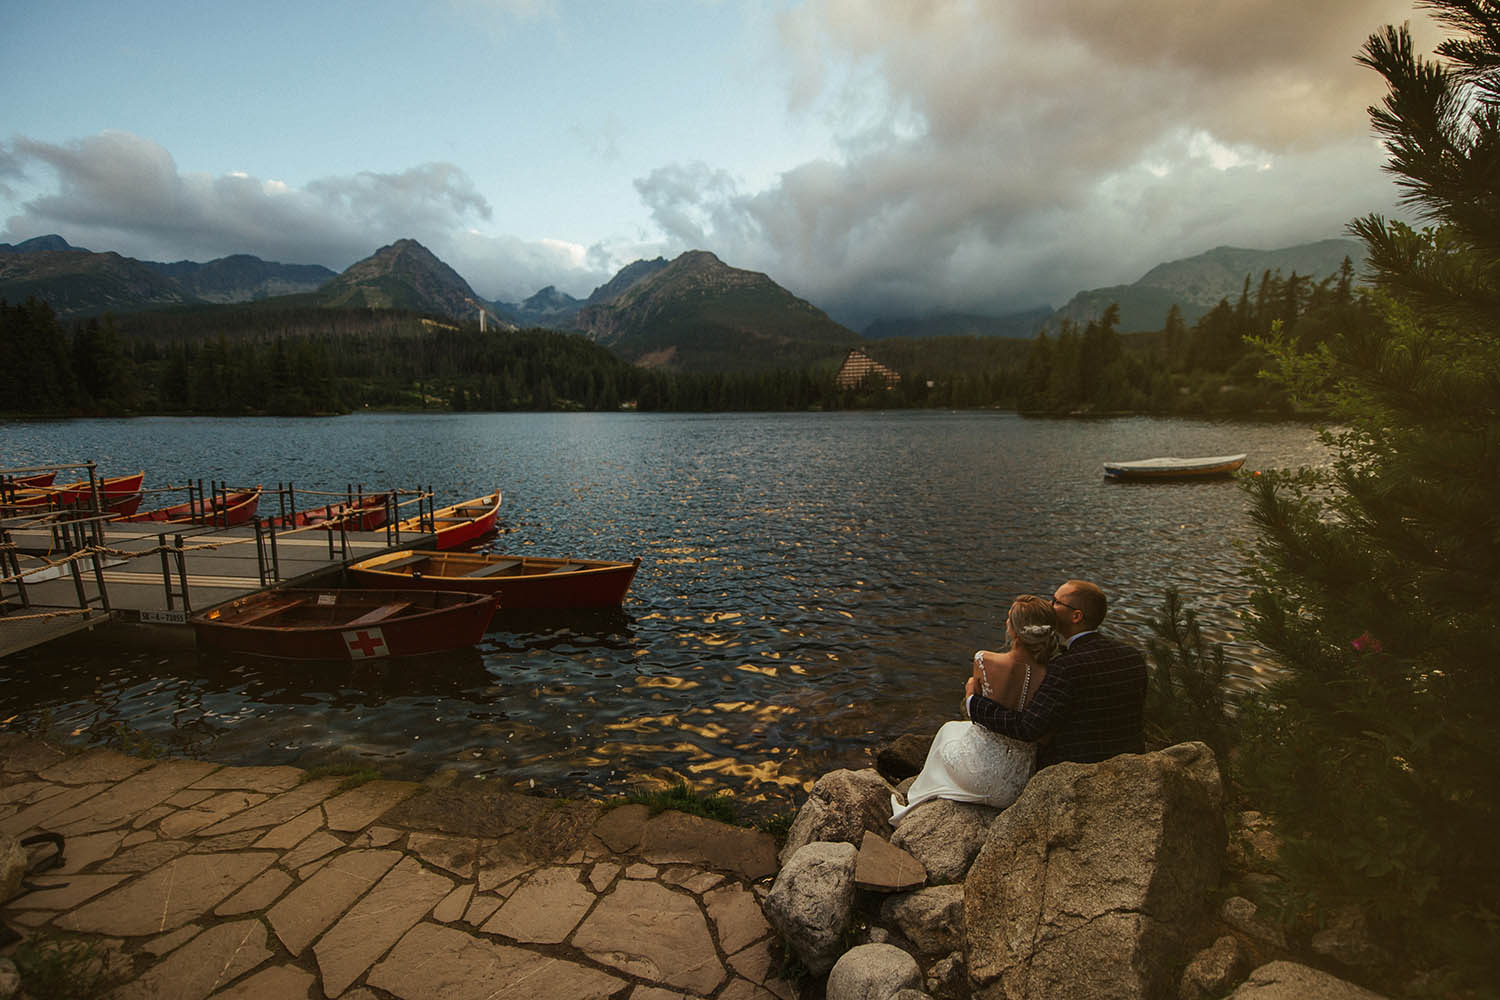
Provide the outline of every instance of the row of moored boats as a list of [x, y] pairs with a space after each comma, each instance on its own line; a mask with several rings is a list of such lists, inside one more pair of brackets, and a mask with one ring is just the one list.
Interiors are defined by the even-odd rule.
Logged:
[[[397, 532], [430, 535], [433, 548], [394, 550], [350, 564], [344, 572], [348, 587], [268, 590], [250, 594], [192, 617], [199, 647], [299, 660], [359, 660], [440, 652], [475, 645], [501, 611], [618, 607], [622, 602], [641, 563], [521, 555], [464, 548], [495, 532], [503, 494], [499, 489], [488, 495], [396, 521]], [[7, 516], [92, 503], [96, 489], [101, 506], [114, 521], [241, 526], [256, 517], [262, 489], [216, 491], [169, 507], [140, 511], [144, 472], [132, 475], [54, 487], [49, 476], [7, 480], [1, 504]], [[315, 526], [373, 532], [388, 524], [396, 507], [392, 493], [357, 496], [261, 520], [278, 530]]]

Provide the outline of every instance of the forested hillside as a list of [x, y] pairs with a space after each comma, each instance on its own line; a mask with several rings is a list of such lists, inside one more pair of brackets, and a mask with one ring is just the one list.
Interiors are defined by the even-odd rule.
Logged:
[[67, 326], [42, 302], [0, 303], [0, 351], [15, 362], [0, 369], [0, 411], [14, 415], [186, 413], [239, 414], [318, 414], [365, 408], [461, 410], [792, 410], [852, 408], [1005, 408], [1040, 414], [1160, 413], [1194, 415], [1293, 415], [1295, 407], [1284, 391], [1256, 377], [1267, 360], [1259, 341], [1276, 329], [1308, 350], [1340, 333], [1357, 334], [1376, 322], [1348, 263], [1340, 273], [1320, 280], [1268, 272], [1189, 326], [1173, 306], [1158, 332], [1118, 334], [1118, 311], [1029, 341], [977, 336], [865, 340], [861, 349], [902, 376], [891, 386], [878, 379], [848, 390], [834, 386], [838, 357], [802, 367], [693, 373], [635, 366], [581, 335], [546, 330], [494, 331], [399, 310], [295, 305], [298, 299], [81, 320]]

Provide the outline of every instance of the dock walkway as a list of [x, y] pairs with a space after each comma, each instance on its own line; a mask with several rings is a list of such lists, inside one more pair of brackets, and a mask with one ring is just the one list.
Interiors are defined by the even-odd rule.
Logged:
[[433, 534], [406, 532], [397, 537], [383, 528], [367, 532], [333, 532], [317, 527], [258, 534], [253, 526], [225, 528], [191, 524], [174, 525], [111, 521], [99, 526], [103, 536], [97, 573], [93, 557], [78, 559], [79, 580], [56, 547], [51, 526], [13, 527], [7, 532], [19, 555], [28, 607], [16, 605], [17, 587], [6, 583], [4, 596], [13, 599], [7, 614], [0, 614], [0, 656], [110, 620], [185, 625], [188, 615], [273, 586], [313, 586], [355, 561], [399, 548], [425, 548], [434, 545]]

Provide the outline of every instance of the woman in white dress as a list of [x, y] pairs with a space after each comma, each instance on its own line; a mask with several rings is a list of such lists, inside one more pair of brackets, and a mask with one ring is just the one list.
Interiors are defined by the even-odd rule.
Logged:
[[[945, 722], [934, 739], [923, 768], [907, 792], [905, 805], [893, 794], [891, 825], [896, 825], [919, 804], [935, 797], [1005, 808], [1018, 797], [1033, 770], [1036, 744], [1010, 738], [967, 720]], [[1047, 663], [1061, 647], [1061, 639], [1055, 630], [1052, 603], [1034, 595], [1020, 595], [1012, 604], [1005, 623], [1009, 647], [1005, 652], [977, 651], [974, 656], [974, 674], [985, 696], [1015, 710], [1023, 708], [1045, 676]]]

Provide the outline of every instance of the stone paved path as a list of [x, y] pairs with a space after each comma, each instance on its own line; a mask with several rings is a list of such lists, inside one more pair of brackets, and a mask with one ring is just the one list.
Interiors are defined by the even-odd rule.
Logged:
[[726, 1000], [792, 1000], [796, 991], [773, 973], [777, 946], [759, 906], [776, 866], [773, 841], [763, 834], [671, 812], [650, 817], [643, 806], [604, 807], [515, 794], [472, 780], [446, 785], [376, 780], [342, 791], [340, 778], [312, 779], [291, 767], [233, 767], [183, 760], [150, 761], [102, 749], [75, 753], [0, 733], [0, 831], [19, 837], [47, 830], [66, 836], [66, 864], [38, 877], [39, 888], [0, 905], [0, 920], [26, 935], [45, 930], [101, 939], [126, 981], [115, 995], [123, 1000], [312, 1000], [320, 998], [431, 1000], [667, 1000], [699, 997]]

